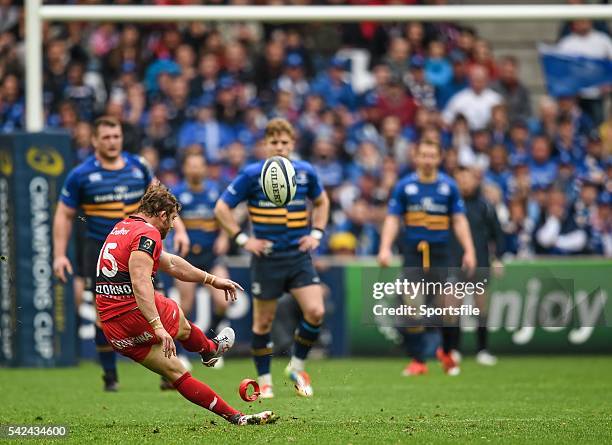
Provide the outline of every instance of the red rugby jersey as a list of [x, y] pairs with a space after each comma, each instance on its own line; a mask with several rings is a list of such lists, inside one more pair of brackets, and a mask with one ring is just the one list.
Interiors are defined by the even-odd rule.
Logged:
[[137, 304], [133, 292], [128, 264], [131, 252], [138, 250], [145, 252], [153, 258], [154, 262], [151, 280], [153, 280], [159, 265], [159, 260], [162, 250], [162, 242], [160, 232], [153, 226], [140, 217], [131, 216], [116, 224], [107, 237], [99, 255], [96, 270], [97, 275], [95, 289], [97, 308], [102, 322], [137, 308]]

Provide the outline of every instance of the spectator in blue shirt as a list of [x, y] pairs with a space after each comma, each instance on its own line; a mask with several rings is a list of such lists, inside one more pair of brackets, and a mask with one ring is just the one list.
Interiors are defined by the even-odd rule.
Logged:
[[323, 97], [327, 106], [334, 109], [338, 106], [343, 106], [351, 111], [355, 111], [357, 104], [357, 98], [350, 83], [345, 80], [347, 60], [335, 56], [330, 62], [328, 70], [317, 77], [312, 84], [312, 90]]
[[64, 99], [72, 102], [75, 106], [80, 120], [92, 121], [95, 111], [95, 90], [89, 85], [85, 84], [84, 79], [84, 65], [80, 63], [74, 63], [69, 66], [67, 73], [67, 84], [64, 90]]
[[538, 102], [537, 115], [527, 120], [529, 132], [532, 134], [543, 134], [554, 140], [556, 134], [559, 115], [559, 108], [557, 103], [551, 96], [541, 96]]
[[20, 91], [18, 78], [13, 74], [8, 74], [2, 83], [2, 90], [0, 96], [0, 130], [5, 133], [11, 132], [23, 128], [24, 124], [24, 116], [25, 110], [24, 101]]
[[228, 126], [219, 122], [216, 118], [212, 100], [205, 97], [200, 101], [195, 120], [189, 121], [182, 126], [179, 133], [178, 142], [179, 149], [183, 149], [190, 145], [197, 144], [204, 148], [206, 157], [208, 161], [216, 161], [222, 158], [222, 149], [234, 140], [234, 135], [232, 129]]
[[573, 120], [568, 116], [563, 116], [559, 119], [558, 128], [558, 134], [554, 142], [557, 156], [563, 153], [567, 154], [576, 162], [584, 158], [585, 151], [585, 137], [578, 134], [576, 134]]
[[310, 86], [305, 76], [303, 57], [298, 53], [289, 53], [285, 59], [283, 73], [279, 78], [277, 82], [277, 89], [292, 92], [294, 101], [293, 106], [295, 109], [302, 110], [304, 105], [305, 99], [309, 92]]
[[214, 95], [217, 89], [218, 79], [220, 69], [218, 59], [216, 55], [212, 53], [205, 53], [200, 59], [198, 67], [198, 74], [189, 82], [189, 95], [193, 98], [199, 98], [205, 95]]
[[243, 120], [243, 108], [240, 102], [239, 94], [240, 84], [231, 76], [225, 75], [220, 78], [216, 95], [216, 114], [220, 122], [229, 126], [234, 127], [240, 125]]
[[557, 157], [558, 169], [558, 173], [555, 181], [556, 187], [564, 191], [568, 197], [571, 202], [575, 199], [577, 192], [576, 184], [577, 168], [575, 163], [570, 154], [563, 152]]
[[549, 185], [553, 183], [557, 175], [558, 168], [556, 163], [551, 158], [551, 150], [550, 143], [547, 137], [539, 135], [535, 137], [532, 142], [531, 157], [529, 164], [532, 184], [538, 184]]
[[497, 185], [503, 194], [504, 200], [508, 200], [510, 196], [510, 182], [512, 177], [512, 173], [508, 167], [508, 160], [507, 153], [504, 146], [500, 145], [494, 145], [490, 151], [490, 164], [488, 169], [485, 174], [485, 181], [491, 182]]
[[372, 141], [381, 142], [381, 137], [378, 129], [378, 125], [381, 115], [378, 105], [378, 98], [375, 93], [371, 92], [364, 96], [363, 100], [363, 104], [360, 110], [360, 118], [351, 126], [347, 129], [347, 139], [346, 150], [351, 155], [355, 154], [359, 145], [366, 140]]
[[313, 149], [313, 156], [311, 162], [325, 189], [334, 188], [340, 186], [344, 180], [344, 167], [339, 159], [337, 147], [328, 138], [320, 138], [315, 141]]
[[438, 40], [432, 40], [429, 44], [429, 52], [425, 67], [425, 75], [427, 82], [436, 88], [444, 87], [453, 79], [453, 67], [446, 57], [444, 44]]
[[404, 75], [404, 82], [415, 102], [419, 105], [429, 109], [436, 109], [436, 103], [435, 88], [427, 81], [425, 70], [426, 61], [424, 57], [420, 55], [413, 55], [410, 60], [410, 71]]
[[599, 182], [603, 182], [606, 175], [606, 168], [612, 163], [612, 153], [605, 154], [603, 146], [599, 132], [594, 130], [589, 136], [586, 148], [586, 155], [577, 163], [580, 174], [587, 175], [594, 178], [598, 178]]
[[263, 139], [265, 126], [267, 121], [266, 117], [261, 109], [261, 105], [257, 99], [252, 99], [248, 104], [244, 115], [244, 119], [242, 123], [235, 126], [234, 128], [236, 139], [244, 145], [249, 154], [252, 152], [257, 142]]
[[439, 109], [444, 109], [449, 101], [455, 94], [469, 86], [467, 71], [466, 57], [460, 50], [456, 50], [450, 53], [450, 59], [452, 63], [452, 78], [445, 84], [436, 87], [436, 101]]
[[568, 116], [573, 122], [576, 134], [585, 136], [590, 134], [594, 127], [594, 123], [588, 115], [581, 110], [576, 101], [576, 98], [572, 96], [567, 96], [565, 97], [559, 97], [557, 100], [559, 112], [559, 116]]

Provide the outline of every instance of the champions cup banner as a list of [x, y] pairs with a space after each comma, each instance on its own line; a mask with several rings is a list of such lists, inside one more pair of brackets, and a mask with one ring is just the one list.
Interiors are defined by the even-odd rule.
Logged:
[[72, 285], [63, 285], [54, 279], [52, 268], [52, 224], [58, 197], [65, 178], [73, 163], [69, 136], [63, 133], [13, 134], [0, 136], [0, 352], [0, 364], [11, 366], [47, 366], [70, 365], [75, 363], [75, 323]]

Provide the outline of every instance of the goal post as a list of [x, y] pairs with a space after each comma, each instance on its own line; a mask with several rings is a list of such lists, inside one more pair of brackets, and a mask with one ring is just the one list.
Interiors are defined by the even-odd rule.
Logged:
[[612, 19], [612, 5], [499, 5], [381, 6], [215, 6], [93, 5], [43, 5], [41, 0], [25, 0], [26, 16], [26, 129], [31, 132], [43, 130], [44, 125], [42, 55], [42, 24], [44, 20], [57, 22], [78, 21], [111, 22], [174, 22], [215, 21], [223, 22], [250, 21], [296, 23], [319, 22], [354, 22], [365, 21], [386, 22], [409, 21], [542, 21], [574, 19]]

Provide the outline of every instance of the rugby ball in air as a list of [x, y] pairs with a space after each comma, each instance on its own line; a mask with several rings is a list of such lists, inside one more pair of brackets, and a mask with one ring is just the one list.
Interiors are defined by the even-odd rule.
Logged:
[[286, 206], [295, 196], [297, 188], [295, 170], [290, 160], [281, 156], [275, 156], [266, 160], [261, 171], [260, 181], [262, 189], [268, 200], [272, 202], [275, 206], [280, 207]]

